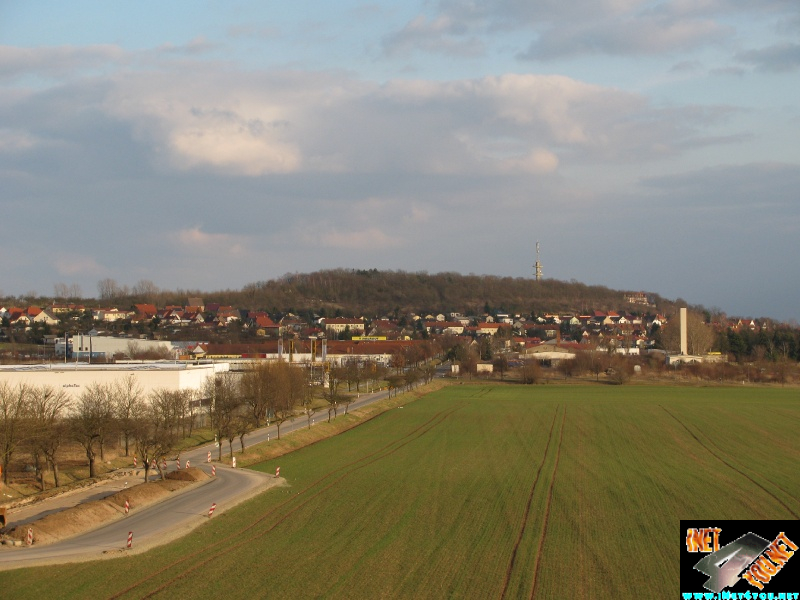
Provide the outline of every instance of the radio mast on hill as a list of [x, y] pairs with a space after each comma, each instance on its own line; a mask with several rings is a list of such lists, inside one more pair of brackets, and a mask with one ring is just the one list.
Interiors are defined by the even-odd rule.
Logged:
[[535, 273], [535, 281], [541, 281], [542, 277], [542, 267], [539, 255], [539, 243], [537, 240], [536, 245], [536, 261], [534, 265]]

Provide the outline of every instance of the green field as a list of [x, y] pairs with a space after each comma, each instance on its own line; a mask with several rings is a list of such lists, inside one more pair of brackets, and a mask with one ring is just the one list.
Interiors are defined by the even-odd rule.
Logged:
[[797, 519], [800, 512], [799, 444], [800, 396], [797, 390], [778, 389], [464, 385], [446, 388], [381, 416], [346, 433], [257, 467], [272, 473], [277, 465], [292, 487], [271, 491], [215, 518], [184, 539], [148, 553], [110, 561], [0, 573], [3, 598], [203, 597], [334, 598], [579, 598], [679, 597], [680, 519]]

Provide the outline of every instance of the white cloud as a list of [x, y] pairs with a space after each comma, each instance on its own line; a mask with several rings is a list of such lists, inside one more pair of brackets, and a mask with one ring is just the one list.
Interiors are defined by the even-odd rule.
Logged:
[[211, 70], [206, 73], [150, 75], [146, 74], [119, 79], [115, 89], [106, 100], [106, 109], [114, 116], [132, 121], [142, 136], [149, 139], [168, 155], [174, 166], [184, 169], [209, 166], [235, 174], [252, 175], [293, 172], [300, 168], [301, 156], [295, 143], [288, 139], [287, 128], [291, 126], [294, 110], [289, 101], [271, 90], [247, 85], [247, 75], [232, 78]]
[[387, 55], [407, 54], [417, 50], [463, 57], [473, 57], [482, 55], [485, 51], [485, 47], [482, 41], [474, 36], [465, 36], [467, 29], [459, 24], [450, 17], [443, 14], [431, 20], [424, 15], [418, 15], [404, 26], [401, 30], [385, 36], [382, 41], [383, 49]]
[[782, 27], [792, 29], [798, 21], [796, 5], [782, 0], [767, 0], [755, 3], [742, 0], [601, 0], [544, 0], [533, 2], [526, 0], [440, 0], [430, 15], [417, 15], [399, 30], [384, 37], [384, 49], [388, 54], [401, 51], [406, 54], [415, 51], [456, 56], [470, 54], [469, 49], [479, 49], [482, 54], [499, 31], [529, 31], [533, 39], [526, 51], [518, 54], [519, 59], [549, 59], [567, 56], [606, 54], [617, 55], [648, 55], [683, 52], [734, 38], [736, 31], [730, 24], [738, 18], [745, 22], [755, 19], [784, 18]]
[[590, 23], [569, 24], [556, 28], [547, 29], [520, 57], [525, 59], [571, 56], [597, 52], [622, 55], [661, 54], [692, 49], [721, 39], [731, 30], [710, 19], [687, 18], [676, 18], [663, 15], [638, 15], [630, 18], [620, 18]]
[[24, 76], [29, 77], [35, 75], [59, 79], [66, 79], [72, 77], [77, 73], [83, 73], [113, 64], [126, 64], [129, 59], [129, 54], [118, 46], [110, 45], [70, 46], [61, 46], [29, 48], [28, 47], [0, 46], [0, 79], [12, 79]]
[[519, 158], [507, 159], [504, 165], [505, 169], [514, 172], [523, 172], [537, 174], [554, 172], [558, 168], [559, 162], [558, 157], [553, 153], [546, 150], [533, 150], [529, 155]]
[[236, 257], [246, 255], [247, 242], [244, 236], [204, 232], [199, 226], [174, 232], [168, 235], [168, 239], [174, 239], [176, 244], [182, 251], [193, 254], [197, 254]]
[[741, 62], [755, 66], [758, 70], [776, 72], [787, 72], [797, 70], [800, 66], [800, 44], [785, 42], [760, 49], [746, 51], [737, 55], [737, 59]]
[[345, 228], [325, 231], [316, 236], [306, 236], [306, 242], [315, 244], [322, 249], [339, 250], [337, 249], [368, 251], [383, 250], [403, 245], [403, 239], [399, 236], [390, 234], [376, 227], [365, 229], [349, 229]]
[[86, 255], [69, 252], [61, 252], [53, 260], [53, 265], [56, 271], [62, 275], [77, 276], [101, 276], [109, 271], [108, 269], [97, 262], [95, 258]]
[[[544, 175], [576, 161], [647, 160], [678, 152], [696, 137], [709, 118], [691, 109], [656, 110], [644, 96], [556, 75], [513, 74], [449, 81], [391, 80], [383, 84], [361, 81], [341, 72], [241, 72], [210, 64], [177, 70], [132, 71], [102, 80], [77, 81], [68, 88], [30, 94], [26, 101], [47, 114], [49, 139], [58, 139], [59, 130], [72, 135], [74, 119], [87, 114], [87, 98], [113, 122], [125, 124], [157, 169], [253, 177], [281, 174], [336, 173], [340, 174], [401, 172], [447, 175], [486, 175], [516, 172]], [[39, 122], [31, 120], [28, 127], [6, 128], [5, 145], [34, 143]]]
[[14, 153], [29, 150], [41, 143], [37, 137], [26, 131], [19, 130], [8, 128], [0, 128], [0, 152]]
[[300, 165], [300, 158], [297, 148], [262, 134], [263, 127], [259, 126], [255, 132], [252, 127], [238, 119], [228, 122], [213, 119], [205, 120], [199, 118], [197, 122], [177, 128], [169, 135], [168, 143], [175, 156], [175, 163], [186, 168], [209, 165], [236, 173], [255, 176], [270, 173], [283, 173], [296, 171]]

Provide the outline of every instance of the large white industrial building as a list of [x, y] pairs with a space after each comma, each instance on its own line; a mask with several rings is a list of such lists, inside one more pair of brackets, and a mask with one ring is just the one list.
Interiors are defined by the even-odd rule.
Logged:
[[135, 376], [137, 382], [145, 394], [157, 389], [201, 391], [205, 381], [217, 373], [228, 371], [230, 365], [226, 362], [204, 364], [166, 363], [120, 364], [94, 365], [79, 363], [56, 363], [36, 365], [0, 365], [0, 385], [5, 384], [14, 387], [20, 384], [36, 386], [50, 386], [66, 393], [73, 398], [77, 398], [90, 384], [112, 384], [131, 374]]
[[65, 343], [65, 338], [56, 338], [54, 348], [55, 356], [63, 358], [67, 354], [70, 358], [87, 361], [109, 361], [116, 355], [122, 355], [131, 358], [138, 352], [166, 352], [173, 358], [179, 345], [168, 341], [92, 335], [75, 334]]

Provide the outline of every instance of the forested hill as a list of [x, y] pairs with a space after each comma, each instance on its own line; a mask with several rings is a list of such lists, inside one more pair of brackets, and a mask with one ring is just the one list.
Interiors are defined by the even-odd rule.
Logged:
[[[482, 275], [463, 275], [449, 272], [433, 274], [417, 272], [336, 269], [303, 274], [288, 274], [278, 279], [248, 284], [239, 292], [231, 291], [223, 292], [218, 300], [236, 306], [268, 310], [312, 311], [330, 316], [334, 314], [376, 316], [415, 313], [461, 312], [465, 314], [480, 314], [486, 310], [516, 313], [568, 312], [581, 313], [596, 310], [654, 310], [654, 308], [625, 303], [623, 291], [571, 282], [547, 279], [538, 282], [530, 278], [517, 278]], [[666, 302], [655, 294], [650, 294], [660, 311]], [[207, 301], [218, 295], [210, 294]]]

